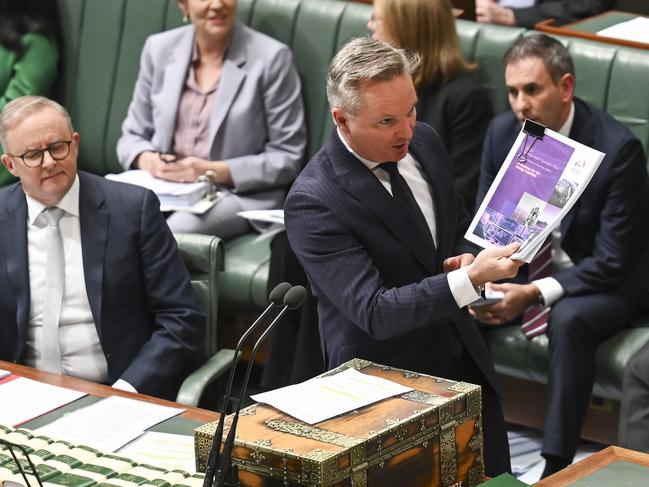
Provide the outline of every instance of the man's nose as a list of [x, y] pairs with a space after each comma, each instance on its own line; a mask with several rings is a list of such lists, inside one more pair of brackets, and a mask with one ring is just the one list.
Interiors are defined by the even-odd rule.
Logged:
[[513, 100], [513, 107], [514, 111], [520, 111], [518, 112], [526, 111], [530, 106], [530, 101], [528, 96], [523, 93], [519, 93]]
[[399, 124], [398, 136], [410, 139], [412, 139], [415, 121], [408, 118], [403, 121], [403, 122]]
[[42, 166], [45, 168], [51, 168], [55, 166], [56, 166], [57, 162], [52, 156], [49, 151], [50, 150], [45, 150], [43, 153], [43, 159]]

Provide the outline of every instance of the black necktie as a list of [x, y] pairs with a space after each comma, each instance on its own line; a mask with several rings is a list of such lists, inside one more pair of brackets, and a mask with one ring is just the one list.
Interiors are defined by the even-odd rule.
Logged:
[[416, 221], [417, 225], [424, 234], [431, 238], [434, 243], [428, 224], [410, 188], [405, 180], [398, 171], [398, 162], [384, 162], [379, 167], [387, 171], [390, 176], [390, 181], [393, 198], [398, 201], [412, 218]]

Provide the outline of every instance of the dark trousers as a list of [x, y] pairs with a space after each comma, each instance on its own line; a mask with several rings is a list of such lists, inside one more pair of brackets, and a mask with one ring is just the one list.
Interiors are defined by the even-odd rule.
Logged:
[[482, 389], [482, 420], [484, 448], [484, 456], [485, 472], [488, 477], [495, 477], [506, 472], [511, 472], [511, 465], [507, 431], [500, 397], [489, 383], [473, 360], [465, 352], [462, 363], [455, 363], [455, 372], [448, 372], [444, 377], [480, 385]]
[[565, 296], [553, 305], [547, 333], [549, 338], [549, 360], [548, 379], [546, 391], [546, 414], [542, 454], [558, 456], [571, 462], [576, 451], [593, 386], [595, 373], [595, 354], [599, 344], [620, 330], [632, 320], [637, 312], [634, 306], [627, 297], [617, 292], [580, 296]]
[[323, 355], [321, 351], [320, 336], [318, 328], [317, 303], [311, 292], [309, 284], [305, 274], [290, 246], [285, 232], [280, 232], [272, 239], [268, 284], [269, 293], [278, 283], [286, 281], [294, 285], [303, 285], [307, 291], [307, 298], [299, 309], [286, 312], [270, 337], [267, 360], [263, 373], [261, 384], [263, 389], [269, 390], [305, 381], [325, 371]]
[[500, 397], [478, 365], [462, 343], [453, 324], [438, 324], [430, 327], [431, 336], [435, 336], [436, 340], [430, 340], [420, 343], [404, 344], [401, 351], [392, 353], [389, 360], [379, 361], [394, 367], [421, 372], [448, 379], [480, 385], [482, 389], [482, 420], [485, 472], [488, 477], [495, 477], [506, 472], [511, 472], [511, 466], [507, 431]]

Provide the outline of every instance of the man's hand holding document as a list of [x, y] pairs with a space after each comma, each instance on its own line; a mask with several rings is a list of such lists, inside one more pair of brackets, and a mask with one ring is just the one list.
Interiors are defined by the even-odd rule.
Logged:
[[568, 213], [587, 186], [606, 154], [588, 147], [534, 122], [526, 120], [494, 181], [481, 204], [464, 238], [484, 248], [503, 246], [520, 241], [520, 249], [510, 257], [529, 263], [552, 231]]

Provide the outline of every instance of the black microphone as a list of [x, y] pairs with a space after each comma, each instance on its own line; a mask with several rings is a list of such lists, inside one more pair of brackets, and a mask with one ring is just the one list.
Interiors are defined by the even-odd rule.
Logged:
[[227, 408], [231, 398], [231, 392], [234, 380], [235, 371], [239, 358], [239, 353], [242, 345], [245, 340], [259, 325], [274, 307], [283, 306], [285, 297], [292, 288], [291, 284], [287, 282], [283, 282], [276, 285], [269, 294], [269, 298], [270, 304], [244, 333], [238, 343], [235, 350], [227, 385], [220, 414], [219, 422], [214, 436], [207, 463], [203, 487], [212, 487], [216, 466], [219, 461], [220, 450], [224, 425], [224, 420], [227, 412]]
[[275, 318], [267, 327], [263, 332], [253, 347], [242, 385], [240, 394], [238, 398], [230, 398], [236, 405], [236, 410], [233, 416], [228, 435], [224, 443], [223, 451], [220, 456], [218, 468], [215, 475], [215, 479], [214, 483], [215, 487], [236, 487], [239, 485], [238, 478], [238, 466], [232, 463], [231, 458], [233, 449], [236, 429], [240, 413], [241, 405], [245, 396], [252, 368], [257, 351], [260, 345], [269, 334], [287, 310], [293, 310], [299, 308], [303, 303], [307, 295], [305, 287], [298, 285], [290, 288], [286, 293], [283, 300], [283, 306], [281, 310]]

